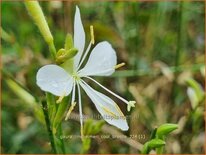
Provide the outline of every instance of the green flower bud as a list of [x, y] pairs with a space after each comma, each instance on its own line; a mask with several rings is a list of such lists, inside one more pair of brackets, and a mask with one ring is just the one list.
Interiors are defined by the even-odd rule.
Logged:
[[164, 141], [160, 139], [153, 139], [145, 143], [142, 150], [142, 154], [148, 154], [152, 149], [159, 148], [165, 145], [165, 141]]
[[161, 125], [161, 126], [157, 128], [156, 135], [158, 138], [162, 138], [160, 137], [165, 136], [167, 135], [174, 130], [178, 128], [178, 125], [176, 124], [165, 124]]
[[68, 50], [62, 49], [60, 49], [57, 53], [56, 58], [56, 62], [57, 64], [61, 64], [68, 60], [69, 59], [73, 58], [77, 53], [79, 51], [75, 48], [72, 48]]
[[65, 49], [68, 50], [74, 47], [73, 43], [73, 39], [71, 34], [68, 33], [66, 37], [65, 44]]
[[154, 149], [154, 148], [158, 148], [165, 145], [165, 141], [164, 141], [160, 139], [153, 139], [149, 141], [148, 144], [149, 148]]
[[29, 13], [33, 19], [34, 21], [37, 25], [42, 35], [47, 43], [49, 44], [53, 43], [53, 37], [51, 33], [45, 18], [41, 8], [38, 1], [33, 1], [25, 0], [25, 2], [24, 2], [27, 9]]

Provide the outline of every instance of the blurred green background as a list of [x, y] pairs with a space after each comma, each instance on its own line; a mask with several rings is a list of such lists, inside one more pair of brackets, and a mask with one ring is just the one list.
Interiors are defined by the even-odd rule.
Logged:
[[[125, 115], [130, 115], [128, 120], [130, 128], [128, 132], [123, 132], [124, 135], [131, 136], [132, 142], [136, 141], [142, 144], [149, 140], [151, 131], [156, 127], [164, 123], [177, 123], [180, 127], [166, 138], [166, 142], [165, 153], [204, 153], [205, 134], [204, 129], [204, 97], [197, 97], [204, 93], [205, 64], [204, 60], [205, 36], [204, 28], [205, 21], [204, 2], [108, 2], [104, 1], [100, 2], [95, 1], [91, 2], [70, 2], [53, 1], [49, 2], [39, 2], [45, 15], [54, 38], [55, 46], [59, 49], [63, 47], [65, 38], [67, 33], [72, 33], [73, 29], [73, 20], [75, 9], [75, 4], [79, 6], [84, 27], [89, 41], [89, 26], [94, 24], [95, 39], [96, 43], [105, 40], [109, 41], [115, 49], [117, 54], [119, 63], [126, 62], [125, 66], [112, 75], [112, 77], [104, 78], [98, 77], [97, 80], [110, 89], [129, 100], [135, 99], [137, 102], [136, 107], [129, 114], [126, 110], [126, 105], [121, 103], [113, 97], [120, 107]], [[47, 45], [40, 34], [38, 29], [28, 14], [23, 2], [10, 2], [2, 1], [1, 6], [2, 13], [1, 32], [2, 54], [2, 106], [1, 110], [2, 128], [2, 153], [51, 153], [48, 134], [45, 126], [35, 117], [33, 105], [34, 98], [44, 98], [44, 93], [36, 86], [35, 77], [38, 69], [42, 66], [52, 62]], [[110, 139], [96, 138], [92, 140], [88, 153], [139, 153], [138, 149], [121, 139]], [[63, 135], [80, 135], [79, 122], [75, 120], [63, 121]], [[81, 146], [81, 139], [75, 138], [65, 140], [66, 153], [79, 153]], [[83, 95], [83, 110], [86, 115], [98, 114], [97, 110], [85, 94]], [[18, 83], [28, 91], [33, 96], [26, 96], [15, 86], [14, 82]], [[103, 128], [98, 135], [108, 135]], [[94, 88], [104, 93], [104, 91], [91, 83]], [[78, 113], [78, 107], [76, 107], [73, 113]], [[117, 130], [114, 126], [110, 128]], [[193, 80], [188, 83], [188, 79]]]

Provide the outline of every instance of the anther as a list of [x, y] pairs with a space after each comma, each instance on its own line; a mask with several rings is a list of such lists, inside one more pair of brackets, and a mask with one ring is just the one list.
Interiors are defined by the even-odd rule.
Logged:
[[57, 103], [63, 102], [62, 101], [65, 96], [65, 91], [64, 94], [57, 99], [56, 102]]
[[62, 101], [64, 97], [65, 96], [60, 96], [56, 101], [56, 103], [58, 103], [62, 102]]
[[94, 32], [93, 25], [91, 25], [90, 28], [91, 41], [92, 45], [93, 44], [95, 43], [94, 36]]
[[74, 108], [76, 104], [76, 102], [73, 102], [71, 105], [71, 106], [68, 111], [66, 116], [65, 120], [68, 120], [69, 117]]
[[123, 63], [118, 64], [114, 66], [114, 69], [117, 69], [125, 65], [124, 61]]

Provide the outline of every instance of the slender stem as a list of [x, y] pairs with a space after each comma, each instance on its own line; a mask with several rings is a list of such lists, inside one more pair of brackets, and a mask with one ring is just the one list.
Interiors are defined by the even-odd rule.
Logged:
[[175, 65], [176, 67], [179, 66], [180, 61], [179, 63], [180, 57], [180, 53], [182, 46], [182, 14], [183, 2], [179, 2], [179, 18], [178, 27], [177, 42], [177, 46], [175, 60]]
[[[164, 146], [163, 146], [156, 148], [156, 154], [163, 154], [164, 150]], [[162, 137], [157, 136], [157, 138], [162, 140], [165, 141], [165, 137], [164, 136]]]
[[56, 59], [56, 49], [53, 42], [52, 42], [48, 44], [51, 55], [54, 60]]
[[[177, 46], [175, 58], [175, 68], [178, 68], [180, 64], [180, 57], [181, 52], [183, 45], [182, 47], [183, 41], [183, 34], [182, 29], [183, 25], [182, 27], [183, 21], [183, 3], [185, 2], [180, 1], [179, 4], [179, 12], [178, 10], [179, 18], [178, 23], [177, 40]], [[172, 94], [171, 95], [172, 101], [170, 102], [175, 103], [175, 99], [177, 94], [178, 87], [177, 83], [176, 79], [177, 81], [178, 72], [175, 72], [175, 78], [173, 82], [172, 91], [171, 90]], [[157, 154], [162, 154], [164, 150], [164, 147], [159, 147], [161, 148], [157, 148], [156, 151]]]
[[[175, 58], [175, 67], [178, 67], [180, 63], [180, 56], [182, 48], [182, 27], [183, 13], [182, 11], [183, 7], [183, 3], [181, 0], [179, 3], [179, 13], [178, 11], [179, 17], [178, 24], [177, 39], [177, 46]], [[176, 81], [178, 73], [176, 71], [175, 74], [175, 80], [173, 81], [172, 94], [172, 100], [173, 104], [175, 102], [175, 98], [177, 91], [177, 83]]]
[[46, 95], [47, 104], [48, 112], [51, 124], [52, 124], [52, 123], [54, 119], [54, 117], [56, 113], [56, 106], [55, 99], [53, 95], [47, 92]]
[[51, 128], [51, 124], [50, 121], [47, 107], [47, 103], [44, 101], [42, 101], [43, 110], [45, 118], [46, 125], [47, 127], [47, 131], [48, 131], [51, 144], [52, 150], [54, 154], [57, 154], [56, 145], [55, 144], [54, 135]]
[[[177, 46], [175, 58], [175, 68], [178, 68], [180, 63], [180, 59], [182, 47], [183, 39], [182, 30], [183, 14], [183, 3], [181, 0], [179, 3], [179, 16], [177, 38]], [[175, 72], [175, 79], [173, 83], [172, 92], [172, 103], [176, 102], [175, 101], [175, 98], [178, 85], [177, 87], [177, 83], [176, 81], [178, 73], [179, 72]], [[158, 154], [163, 154], [164, 150], [164, 147], [163, 146], [158, 148], [157, 147], [156, 152]], [[162, 138], [163, 140], [165, 139], [163, 138]]]
[[163, 154], [163, 151], [164, 147], [160, 147], [156, 149], [156, 154]]
[[[63, 154], [66, 154], [65, 146], [64, 141], [63, 139], [60, 139], [62, 144], [61, 145], [62, 150]], [[59, 134], [62, 135], [63, 134], [62, 129], [62, 124], [60, 124], [59, 130]]]

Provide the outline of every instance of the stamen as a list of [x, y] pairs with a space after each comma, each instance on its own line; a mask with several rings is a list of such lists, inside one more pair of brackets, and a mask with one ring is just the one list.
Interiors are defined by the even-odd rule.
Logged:
[[65, 120], [68, 120], [69, 117], [76, 104], [76, 102], [74, 102], [75, 98], [75, 80], [73, 84], [72, 95], [71, 106], [68, 111], [66, 116]]
[[135, 107], [135, 105], [136, 101], [129, 101], [129, 104], [127, 106], [127, 111], [130, 111], [131, 109], [131, 107]]
[[91, 47], [92, 42], [90, 42], [87, 48], [85, 53], [84, 54], [84, 55], [79, 64], [76, 70], [77, 72], [85, 59]]
[[84, 76], [87, 78], [91, 80], [97, 84], [108, 92], [110, 93], [119, 99], [127, 104], [129, 104], [129, 102], [120, 96], [111, 91], [102, 85], [98, 82], [92, 78], [87, 76]]
[[78, 100], [79, 104], [79, 108], [80, 118], [80, 123], [81, 129], [80, 129], [82, 141], [84, 136], [83, 131], [83, 118], [82, 109], [81, 98], [80, 87], [78, 83], [77, 85], [78, 90], [78, 94], [79, 102]]
[[57, 99], [56, 102], [57, 103], [61, 103], [63, 99], [65, 96], [66, 92], [64, 92], [64, 94]]
[[[114, 71], [114, 68], [110, 68], [108, 69], [94, 73], [97, 74], [102, 74], [107, 73], [111, 71]], [[80, 70], [79, 69], [78, 74], [80, 77], [85, 77], [85, 75], [82, 75], [80, 72], [82, 71]]]
[[91, 25], [90, 28], [91, 41], [92, 45], [93, 44], [95, 43], [94, 36], [94, 32], [93, 25]]
[[117, 64], [115, 67], [114, 65], [114, 69], [117, 69], [125, 65], [124, 61], [123, 63]]
[[[104, 111], [110, 115], [111, 115], [116, 118], [119, 116], [117, 115], [111, 111], [110, 112], [110, 108], [109, 110], [108, 108], [101, 105], [98, 106], [102, 106], [101, 107]], [[126, 119], [126, 118], [122, 112], [121, 111], [117, 104], [114, 102], [113, 102], [115, 107], [121, 118], [122, 119]], [[80, 85], [81, 83], [85, 85], [89, 88], [89, 89], [95, 93], [94, 90], [91, 89], [87, 83], [83, 80], [82, 79]], [[100, 98], [106, 102], [108, 102], [108, 103], [112, 101], [106, 99], [101, 96], [102, 95], [97, 94]]]
[[70, 107], [67, 113], [65, 120], [68, 120], [69, 117], [74, 108], [76, 104], [76, 102], [73, 102]]

